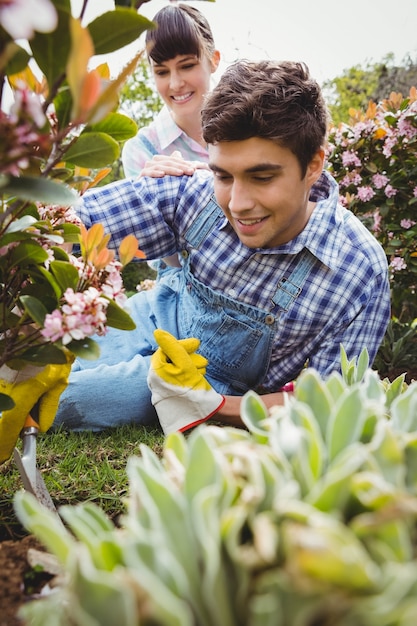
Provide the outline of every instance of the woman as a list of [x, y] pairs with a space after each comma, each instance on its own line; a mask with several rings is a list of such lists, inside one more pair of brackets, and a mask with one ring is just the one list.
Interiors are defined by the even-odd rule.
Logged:
[[220, 53], [215, 47], [212, 31], [205, 17], [196, 8], [183, 4], [165, 6], [152, 18], [158, 27], [147, 31], [146, 40], [146, 48], [157, 90], [165, 106], [150, 125], [139, 130], [138, 134], [124, 145], [122, 156], [124, 170], [126, 177], [136, 177], [141, 173], [147, 161], [151, 160], [154, 155], [171, 155], [177, 151], [187, 160], [207, 162], [208, 155], [205, 143], [202, 137], [200, 115], [205, 94], [210, 90], [212, 74], [216, 71], [220, 60]]

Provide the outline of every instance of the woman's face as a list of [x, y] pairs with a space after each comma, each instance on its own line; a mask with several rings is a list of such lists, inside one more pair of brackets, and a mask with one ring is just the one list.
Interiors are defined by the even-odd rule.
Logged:
[[210, 91], [210, 81], [211, 75], [217, 68], [219, 61], [219, 54], [216, 50], [211, 59], [204, 55], [200, 59], [194, 55], [178, 55], [174, 58], [159, 64], [150, 59], [152, 69], [157, 90], [164, 102], [170, 110], [174, 120], [182, 128], [181, 120], [189, 120], [190, 116], [195, 116], [199, 121], [204, 95]]

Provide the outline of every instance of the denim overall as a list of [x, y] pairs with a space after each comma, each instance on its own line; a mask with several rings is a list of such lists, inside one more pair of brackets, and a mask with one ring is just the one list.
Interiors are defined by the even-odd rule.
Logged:
[[146, 382], [150, 358], [157, 347], [153, 335], [155, 328], [161, 328], [180, 338], [197, 337], [201, 342], [199, 350], [209, 361], [206, 378], [218, 392], [227, 395], [242, 395], [249, 389], [260, 390], [267, 371], [281, 312], [288, 310], [301, 291], [302, 286], [316, 259], [306, 248], [300, 254], [294, 269], [287, 279], [279, 282], [272, 301], [276, 315], [214, 291], [197, 280], [190, 271], [190, 261], [194, 252], [217, 222], [225, 218], [213, 197], [198, 216], [185, 235], [187, 250], [182, 250], [183, 268], [170, 271], [161, 277], [154, 289], [139, 293], [129, 299], [127, 309], [138, 327], [132, 331], [109, 330], [106, 336], [97, 338], [102, 353], [97, 361], [75, 360], [69, 385], [62, 396], [54, 427], [64, 426], [76, 430], [98, 430], [127, 423], [152, 424], [158, 419], [150, 400], [150, 392]]

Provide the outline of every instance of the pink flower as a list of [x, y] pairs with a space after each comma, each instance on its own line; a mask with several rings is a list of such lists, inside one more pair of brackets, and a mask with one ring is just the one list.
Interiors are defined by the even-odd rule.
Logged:
[[384, 193], [385, 192], [386, 197], [389, 198], [393, 197], [397, 194], [397, 190], [394, 188], [389, 184], [385, 187]]
[[395, 271], [399, 271], [403, 270], [407, 268], [407, 266], [403, 258], [398, 256], [397, 257], [393, 257], [390, 263], [390, 267]]
[[413, 196], [416, 197], [417, 197], [417, 185], [413, 190]]
[[375, 193], [373, 189], [369, 186], [362, 186], [364, 187], [359, 187], [357, 191], [357, 196], [361, 201], [366, 202], [372, 199], [375, 195]]
[[347, 150], [342, 155], [342, 163], [344, 167], [354, 166], [355, 167], [361, 167], [361, 162], [359, 158], [355, 152]]
[[372, 176], [372, 182], [375, 188], [377, 189], [381, 189], [386, 186], [389, 182], [389, 178], [386, 176], [382, 174], [376, 174]]
[[29, 39], [33, 37], [35, 31], [42, 32], [49, 32], [55, 29], [57, 22], [57, 12], [50, 0], [0, 0], [0, 25], [15, 39]]
[[376, 211], [375, 211], [373, 215], [374, 221], [372, 228], [372, 231], [376, 233], [382, 232], [381, 231], [381, 224], [382, 218], [378, 210]]
[[93, 287], [90, 287], [83, 292], [75, 292], [70, 288], [65, 291], [64, 296], [65, 302], [60, 310], [56, 310], [51, 313], [46, 315], [44, 323], [44, 328], [41, 332], [43, 337], [52, 341], [56, 341], [60, 338], [64, 346], [75, 340], [81, 340], [96, 333], [100, 335], [105, 334], [106, 330], [106, 311], [108, 304], [108, 300], [100, 295], [99, 291]]
[[404, 219], [400, 221], [401, 228], [408, 229], [415, 225], [416, 223], [415, 221], [408, 219]]

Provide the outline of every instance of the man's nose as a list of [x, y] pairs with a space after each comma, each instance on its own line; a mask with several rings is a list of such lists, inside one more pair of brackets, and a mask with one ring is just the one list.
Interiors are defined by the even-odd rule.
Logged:
[[229, 209], [233, 214], [242, 213], [252, 209], [255, 203], [245, 184], [237, 181], [234, 181], [231, 187], [230, 194], [229, 205]]

